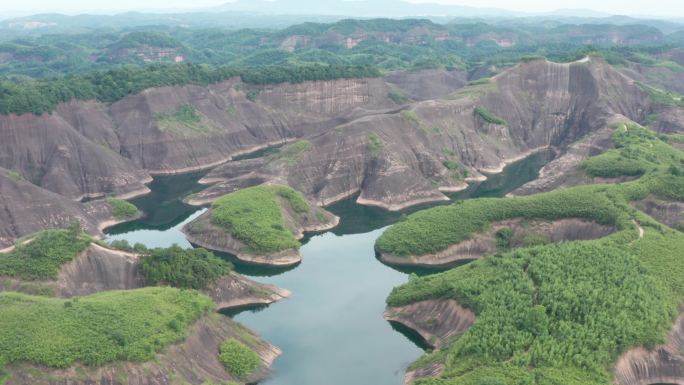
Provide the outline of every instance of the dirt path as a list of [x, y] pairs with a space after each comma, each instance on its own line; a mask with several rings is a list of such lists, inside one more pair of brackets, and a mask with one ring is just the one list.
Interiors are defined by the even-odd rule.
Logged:
[[638, 230], [638, 238], [641, 239], [642, 239], [644, 235], [644, 231], [643, 227], [640, 226], [636, 220], [632, 220], [632, 221], [637, 228]]

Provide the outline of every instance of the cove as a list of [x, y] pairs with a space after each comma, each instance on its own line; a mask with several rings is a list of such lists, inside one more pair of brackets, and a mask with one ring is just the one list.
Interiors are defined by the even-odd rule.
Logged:
[[[386, 227], [412, 212], [431, 206], [425, 205], [400, 212], [388, 212], [380, 208], [356, 205], [353, 198], [326, 207], [341, 218], [340, 226], [323, 234], [313, 234], [304, 239], [302, 249], [303, 263], [283, 271], [236, 264], [237, 271], [260, 282], [272, 284], [291, 291], [291, 297], [268, 307], [253, 308], [226, 313], [283, 350], [283, 355], [274, 362], [272, 377], [261, 384], [268, 385], [402, 385], [405, 368], [423, 353], [420, 342], [410, 332], [396, 329], [381, 316], [385, 308], [385, 299], [393, 287], [406, 282], [411, 272], [429, 273], [425, 271], [398, 271], [383, 264], [375, 258], [374, 243]], [[185, 205], [182, 199], [204, 187], [196, 183], [203, 173], [158, 177], [150, 186], [152, 194], [131, 201], [147, 214], [144, 218], [107, 229], [108, 240], [125, 239], [132, 244], [139, 242], [151, 247], [165, 247], [175, 243], [185, 247], [190, 246], [180, 231], [182, 226], [202, 213], [204, 209]], [[486, 181], [452, 195], [452, 199], [465, 199], [483, 196], [502, 196], [538, 176], [538, 170], [553, 157], [550, 152], [541, 152], [506, 167], [502, 173], [493, 175]]]

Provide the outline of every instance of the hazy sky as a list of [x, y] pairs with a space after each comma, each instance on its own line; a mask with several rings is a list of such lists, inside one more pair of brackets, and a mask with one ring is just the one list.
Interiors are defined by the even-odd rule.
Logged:
[[[615, 14], [644, 15], [653, 15], [671, 17], [684, 17], [684, 1], [680, 0], [574, 0], [570, 1], [564, 0], [409, 0], [413, 2], [434, 2], [482, 7], [491, 7], [516, 10], [526, 12], [545, 12], [563, 8], [584, 9], [590, 9]], [[120, 11], [124, 10], [172, 8], [187, 8], [213, 6], [224, 3], [228, 0], [127, 0], [105, 1], [81, 0], [0, 0], [0, 12], [31, 11], [39, 11], [50, 10], [67, 12], [100, 10], [105, 11], [113, 10]]]

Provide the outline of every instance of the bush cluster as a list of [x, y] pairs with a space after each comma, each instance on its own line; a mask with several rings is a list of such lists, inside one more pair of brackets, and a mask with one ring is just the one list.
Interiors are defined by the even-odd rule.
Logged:
[[141, 271], [148, 282], [154, 285], [162, 284], [182, 288], [203, 289], [214, 283], [221, 277], [231, 272], [231, 265], [216, 256], [211, 252], [201, 248], [193, 249], [184, 249], [176, 245], [168, 248], [158, 248], [148, 251], [141, 259]]
[[248, 347], [235, 339], [231, 338], [223, 342], [219, 349], [219, 358], [229, 372], [240, 379], [245, 379], [255, 372], [261, 364], [261, 359], [257, 354]]
[[70, 261], [86, 249], [92, 240], [88, 235], [82, 233], [77, 226], [72, 229], [60, 229], [46, 230], [24, 239], [18, 241], [14, 250], [8, 253], [0, 254], [0, 275], [10, 276], [28, 280], [44, 280], [56, 278], [61, 266]]

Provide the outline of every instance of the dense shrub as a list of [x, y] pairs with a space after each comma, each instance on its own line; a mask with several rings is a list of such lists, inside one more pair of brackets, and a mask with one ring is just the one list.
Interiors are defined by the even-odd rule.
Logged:
[[[671, 165], [679, 164], [684, 154], [664, 144], [650, 131], [637, 127], [618, 127], [614, 140], [618, 151], [635, 147], [644, 151], [638, 155], [652, 163], [640, 179], [622, 184], [584, 186], [518, 198], [473, 200], [416, 213], [387, 230], [378, 241], [377, 248], [409, 252], [432, 250], [432, 242], [445, 247], [468, 237], [472, 232], [484, 230], [490, 222], [511, 217], [550, 219], [567, 216], [588, 218], [603, 223], [616, 225], [620, 231], [603, 239], [545, 245], [545, 238], [523, 239], [523, 248], [488, 257], [443, 273], [412, 279], [406, 284], [393, 290], [387, 301], [390, 306], [400, 306], [427, 299], [452, 298], [478, 315], [470, 330], [452, 340], [444, 350], [422, 358], [412, 368], [439, 360], [447, 366], [441, 377], [418, 380], [421, 385], [539, 384], [606, 385], [612, 381], [610, 369], [619, 354], [635, 346], [652, 347], [662, 342], [684, 297], [684, 265], [681, 251], [684, 246], [684, 233], [669, 229], [630, 206], [629, 202], [653, 194], [668, 199], [684, 200], [684, 177], [669, 172]], [[496, 236], [501, 249], [510, 244], [508, 232], [499, 231]], [[639, 238], [633, 223], [638, 223], [644, 230], [644, 238]]]
[[408, 103], [410, 100], [408, 97], [398, 92], [394, 91], [390, 91], [387, 95], [388, 98], [396, 104], [401, 105]]
[[[639, 260], [639, 254], [597, 241], [587, 241], [545, 246], [515, 251], [500, 257], [493, 257], [440, 274], [418, 279], [394, 290], [388, 299], [389, 304], [395, 306], [430, 298], [451, 297], [479, 314], [475, 324], [449, 347], [449, 373], [472, 373], [439, 384], [477, 384], [466, 379], [482, 376], [482, 367], [496, 367], [502, 364], [510, 370], [519, 367], [531, 369], [530, 378], [534, 378], [538, 368], [541, 373], [552, 366], [562, 371], [586, 373], [580, 381], [565, 380], [565, 384], [609, 383], [607, 369], [618, 353], [637, 345], [653, 346], [662, 342], [676, 308], [675, 304]], [[680, 263], [670, 249], [670, 267]]]
[[91, 241], [90, 237], [82, 233], [76, 226], [74, 229], [48, 230], [38, 233], [29, 238], [18, 241], [15, 249], [8, 253], [0, 254], [0, 274], [30, 280], [55, 279], [61, 266], [70, 261], [87, 248]]
[[479, 106], [474, 109], [476, 115], [482, 118], [485, 122], [493, 124], [502, 125], [508, 125], [508, 122], [504, 119], [496, 115], [484, 107]]
[[52, 111], [58, 103], [65, 102], [74, 99], [83, 100], [94, 99], [104, 102], [113, 102], [151, 87], [170, 86], [192, 84], [205, 85], [225, 80], [239, 75], [244, 82], [252, 84], [263, 84], [289, 82], [296, 83], [312, 80], [327, 80], [343, 78], [376, 77], [381, 74], [375, 69], [364, 65], [331, 65], [319, 64], [270, 66], [241, 69], [233, 67], [215, 67], [182, 63], [184, 64], [158, 64], [142, 67], [130, 65], [102, 72], [94, 72], [83, 75], [71, 75], [62, 79], [42, 80], [25, 79], [21, 80], [0, 80], [0, 114], [21, 113], [41, 114]]
[[372, 158], [376, 158], [380, 156], [384, 147], [384, 144], [381, 138], [376, 134], [376, 133], [372, 132], [368, 134], [368, 141], [367, 148], [369, 153]]
[[626, 163], [614, 161], [612, 154], [618, 152], [649, 166], [643, 168], [646, 175], [638, 180], [614, 186], [593, 185], [570, 188], [533, 196], [515, 197], [508, 199], [474, 199], [420, 211], [409, 216], [407, 220], [390, 227], [376, 242], [376, 248], [380, 251], [395, 255], [416, 255], [434, 253], [445, 249], [449, 246], [470, 238], [473, 233], [484, 231], [492, 222], [513, 218], [542, 219], [549, 220], [572, 217], [588, 219], [622, 228], [629, 226], [627, 219], [629, 213], [620, 207], [628, 201], [643, 199], [650, 193], [666, 199], [684, 200], [684, 177], [673, 175], [670, 170], [673, 165], [677, 167], [684, 162], [684, 154], [661, 140], [651, 131], [635, 125], [622, 125], [617, 128], [613, 138], [616, 148], [585, 161], [584, 167], [589, 170], [603, 170], [601, 175], [623, 175]]
[[218, 225], [246, 244], [250, 251], [256, 253], [275, 252], [299, 247], [299, 243], [284, 221], [281, 209], [280, 197], [297, 213], [305, 213], [310, 211], [309, 206], [302, 195], [288, 187], [284, 186], [272, 185], [274, 186], [259, 186], [247, 188], [224, 196], [218, 199], [212, 207], [211, 221]]
[[141, 260], [141, 271], [149, 283], [156, 285], [163, 284], [181, 288], [203, 289], [214, 283], [221, 277], [229, 273], [231, 269], [230, 264], [217, 257], [211, 252], [204, 249], [184, 249], [174, 244], [172, 247], [151, 249]]
[[376, 242], [376, 249], [394, 255], [418, 255], [438, 252], [452, 245], [470, 238], [473, 233], [484, 231], [491, 222], [514, 218], [541, 219], [553, 220], [562, 218], [575, 217], [590, 219], [604, 224], [619, 225], [620, 213], [606, 196], [600, 193], [601, 186], [587, 186], [551, 192], [534, 196], [517, 197], [505, 199], [491, 198], [472, 199], [445, 206], [440, 206], [417, 212], [408, 216], [407, 220], [397, 223], [384, 232]]
[[188, 325], [203, 313], [213, 308], [213, 302], [207, 297], [191, 290], [180, 290], [172, 288], [147, 288], [135, 290], [105, 292], [68, 300], [62, 299], [30, 296], [16, 293], [0, 293], [0, 306], [3, 310], [0, 319], [0, 361], [7, 363], [25, 361], [40, 365], [61, 368], [66, 368], [77, 362], [95, 366], [118, 360], [144, 361], [152, 359], [155, 353], [173, 343], [183, 339]]
[[230, 339], [223, 342], [219, 349], [219, 358], [229, 372], [238, 378], [243, 379], [248, 377], [258, 369], [261, 363], [260, 357], [248, 347], [235, 339]]

